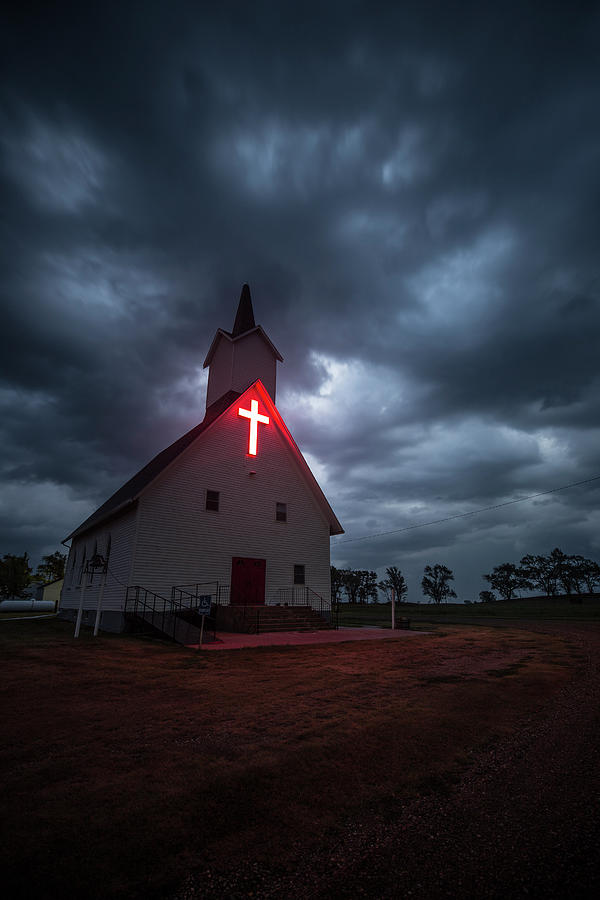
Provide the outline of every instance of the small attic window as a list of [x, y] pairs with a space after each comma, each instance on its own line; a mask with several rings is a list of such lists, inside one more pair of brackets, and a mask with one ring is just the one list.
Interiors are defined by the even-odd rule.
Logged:
[[285, 522], [287, 521], [287, 503], [276, 502], [276, 521]]
[[218, 512], [219, 510], [219, 502], [220, 492], [212, 490], [206, 490], [206, 510]]

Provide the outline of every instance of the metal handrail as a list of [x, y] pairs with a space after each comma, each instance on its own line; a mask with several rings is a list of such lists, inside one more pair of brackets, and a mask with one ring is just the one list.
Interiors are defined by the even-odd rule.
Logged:
[[337, 611], [331, 602], [317, 593], [306, 585], [300, 586], [296, 585], [289, 588], [280, 588], [275, 593], [276, 605], [291, 606], [291, 607], [304, 606], [311, 608], [317, 612], [323, 618], [329, 621], [332, 626], [337, 629], [338, 625]]
[[221, 585], [217, 579], [213, 581], [198, 583], [189, 583], [173, 586], [171, 590], [172, 598], [177, 592], [196, 599], [200, 596], [210, 594], [212, 598], [212, 602], [218, 605], [228, 605], [230, 588], [229, 585]]
[[327, 600], [307, 586], [300, 586], [296, 585], [288, 588], [280, 588], [275, 592], [275, 596], [279, 599], [275, 602], [287, 604], [288, 606], [305, 605], [311, 606], [316, 609], [331, 609], [331, 601]]
[[[188, 620], [198, 605], [199, 598], [210, 595], [213, 615], [207, 617], [210, 629], [216, 633], [216, 623], [215, 606], [230, 606], [230, 586], [221, 584], [216, 580], [208, 582], [196, 582], [171, 586], [171, 598], [165, 597], [136, 584], [127, 588], [125, 604], [125, 611], [132, 611], [135, 616], [174, 639], [177, 626], [173, 621], [174, 617], [186, 620], [191, 627], [197, 627]], [[253, 621], [258, 634], [261, 626], [261, 612], [273, 606], [303, 607], [314, 610], [334, 628], [338, 628], [338, 606], [305, 585], [295, 585], [285, 588], [278, 588], [266, 604], [235, 604], [238, 609], [243, 610], [243, 621]]]
[[[164, 597], [139, 585], [127, 586], [124, 611], [132, 613], [135, 619], [140, 620], [144, 622], [173, 640], [177, 640], [176, 635], [178, 624], [185, 620], [180, 616], [183, 611], [194, 608], [179, 601]], [[188, 638], [190, 629], [199, 633], [199, 627], [192, 622], [186, 622], [188, 629]]]

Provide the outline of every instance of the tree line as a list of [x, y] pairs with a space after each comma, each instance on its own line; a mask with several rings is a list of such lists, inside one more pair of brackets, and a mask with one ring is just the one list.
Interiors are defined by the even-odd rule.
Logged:
[[[546, 596], [592, 594], [600, 590], [600, 564], [580, 555], [567, 555], [557, 547], [546, 555], [525, 555], [518, 565], [511, 563], [503, 563], [493, 568], [492, 572], [481, 576], [490, 584], [490, 589], [481, 591], [479, 597], [482, 602], [496, 601], [499, 597], [508, 600], [517, 597], [520, 590], [537, 591]], [[407, 584], [401, 570], [395, 566], [386, 567], [386, 577], [378, 582], [376, 571], [341, 569], [331, 566], [331, 593], [333, 602], [365, 603], [378, 602], [380, 593], [384, 595], [386, 602], [390, 602], [393, 594], [397, 602], [406, 602]], [[454, 572], [444, 565], [425, 566], [421, 584], [422, 593], [430, 602], [439, 604], [457, 596], [450, 583], [454, 581]]]
[[517, 596], [520, 590], [536, 590], [548, 597], [563, 593], [569, 596], [595, 593], [600, 586], [600, 565], [596, 562], [579, 555], [567, 555], [557, 547], [547, 555], [525, 555], [518, 565], [511, 563], [503, 563], [496, 567], [489, 573], [482, 576], [490, 585], [491, 590], [481, 591], [479, 597], [484, 602], [495, 601], [497, 593], [502, 599], [509, 600]]
[[[344, 594], [348, 603], [360, 603], [379, 602], [379, 591], [383, 594], [389, 603], [394, 596], [397, 602], [405, 602], [408, 589], [404, 575], [397, 566], [386, 567], [386, 577], [378, 582], [376, 571], [345, 569], [341, 569], [331, 566], [331, 591], [332, 601], [338, 603], [343, 601]], [[423, 595], [429, 598], [429, 602], [440, 603], [456, 595], [450, 584], [454, 579], [453, 571], [440, 563], [433, 566], [425, 566], [421, 584]]]
[[27, 552], [21, 555], [5, 554], [0, 561], [0, 599], [21, 599], [27, 597], [27, 589], [32, 585], [38, 585], [49, 584], [64, 577], [67, 555], [58, 551], [42, 558], [42, 562], [38, 565], [35, 573], [30, 565]]

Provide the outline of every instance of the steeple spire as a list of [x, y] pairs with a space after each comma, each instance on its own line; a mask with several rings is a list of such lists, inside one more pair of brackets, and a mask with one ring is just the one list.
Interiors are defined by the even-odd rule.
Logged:
[[244, 284], [242, 290], [232, 332], [218, 329], [204, 362], [204, 368], [210, 367], [207, 389], [207, 408], [231, 390], [241, 394], [253, 382], [259, 379], [275, 403], [277, 362], [282, 362], [282, 356], [272, 343], [262, 328], [255, 323], [249, 286]]
[[231, 333], [234, 338], [256, 327], [255, 322], [249, 285], [245, 283], [242, 288], [238, 307], [233, 329]]

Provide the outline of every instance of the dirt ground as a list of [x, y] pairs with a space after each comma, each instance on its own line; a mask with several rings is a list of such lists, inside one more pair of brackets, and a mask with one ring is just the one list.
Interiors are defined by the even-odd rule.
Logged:
[[185, 900], [196, 897], [454, 897], [475, 898], [596, 896], [600, 839], [598, 755], [600, 627], [582, 624], [494, 628], [446, 627], [426, 636], [315, 647], [260, 648], [201, 655], [178, 648], [111, 636], [73, 640], [68, 626], [2, 625], [2, 832], [0, 862], [10, 897], [167, 897]]

